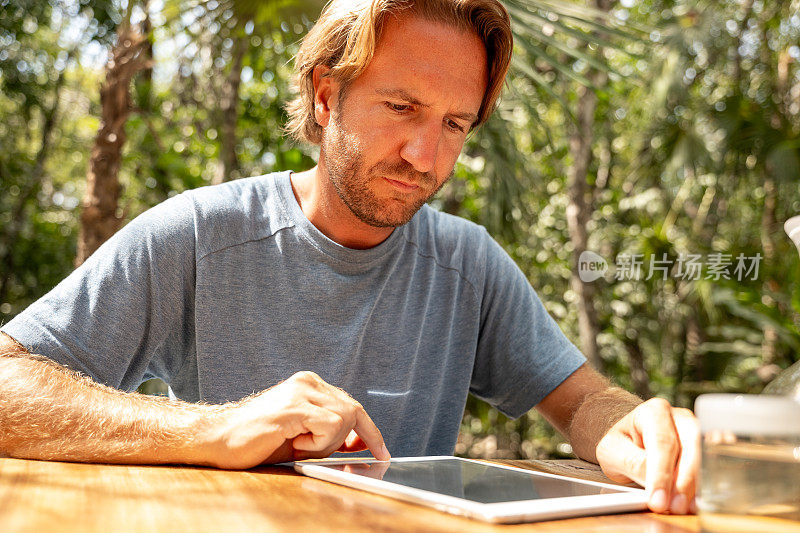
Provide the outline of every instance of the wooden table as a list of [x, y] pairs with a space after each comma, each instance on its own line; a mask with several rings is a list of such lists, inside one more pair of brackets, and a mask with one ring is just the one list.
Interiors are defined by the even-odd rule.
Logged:
[[[376, 532], [455, 531], [462, 533], [497, 531], [587, 531], [653, 533], [698, 532], [699, 526], [696, 516], [675, 516], [635, 513], [517, 525], [490, 525], [299, 475], [285, 467], [262, 467], [247, 471], [231, 471], [179, 466], [138, 466], [81, 464], [34, 461], [0, 458], [0, 531], [7, 533], [24, 531], [52, 533], [64, 531], [97, 532], [269, 531], [315, 532], [319, 531]], [[593, 464], [575, 461], [500, 461], [515, 466], [597, 480], [606, 480]]]

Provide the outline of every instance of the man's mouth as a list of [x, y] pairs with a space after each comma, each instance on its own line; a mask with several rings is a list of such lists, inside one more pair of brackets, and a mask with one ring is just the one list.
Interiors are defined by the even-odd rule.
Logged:
[[418, 189], [420, 185], [418, 185], [384, 177], [385, 180], [391, 185], [400, 190], [405, 192], [409, 192]]

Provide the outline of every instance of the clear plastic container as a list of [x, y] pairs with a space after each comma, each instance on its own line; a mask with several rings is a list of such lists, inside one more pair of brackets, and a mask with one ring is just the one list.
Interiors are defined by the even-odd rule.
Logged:
[[695, 404], [695, 412], [699, 420], [703, 437], [699, 492], [697, 501], [702, 531], [710, 532], [800, 532], [800, 403], [788, 397], [763, 395], [707, 394], [699, 397]]

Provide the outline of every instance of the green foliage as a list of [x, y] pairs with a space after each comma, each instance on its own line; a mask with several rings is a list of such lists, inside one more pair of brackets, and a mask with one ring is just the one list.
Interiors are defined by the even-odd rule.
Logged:
[[86, 47], [106, 45], [118, 19], [111, 2], [99, 1], [66, 4], [54, 2], [0, 2], [0, 158], [0, 322], [4, 322], [53, 286], [69, 272], [74, 258], [77, 223], [75, 212], [83, 184], [90, 136], [97, 127], [96, 120], [87, 117], [88, 99], [85, 95], [96, 91], [97, 74], [81, 69], [77, 61]]
[[[759, 391], [777, 370], [797, 360], [800, 347], [800, 270], [796, 251], [782, 233], [779, 222], [800, 211], [800, 73], [800, 24], [794, 3], [693, 3], [653, 0], [621, 3], [606, 13], [571, 2], [508, 0], [517, 42], [507, 88], [496, 115], [469, 138], [452, 181], [434, 201], [436, 206], [485, 225], [519, 265], [570, 339], [578, 340], [576, 296], [570, 286], [572, 247], [566, 221], [571, 142], [577, 105], [587, 86], [597, 94], [589, 173], [589, 246], [612, 264], [607, 277], [594, 282], [602, 372], [630, 390], [641, 390], [643, 379], [636, 374], [634, 355], [640, 351], [648, 392], [690, 407], [695, 396], [704, 391]], [[221, 109], [226, 81], [241, 45], [241, 84], [236, 105], [236, 177], [312, 166], [314, 149], [293, 144], [282, 135], [293, 55], [320, 6], [318, 2], [170, 1], [149, 13], [155, 67], [134, 81], [134, 108], [126, 126], [127, 139], [120, 179], [123, 187], [120, 213], [126, 221], [176, 193], [217, 180], [223, 148]], [[0, 318], [4, 323], [67, 275], [72, 267], [89, 154], [99, 123], [99, 88], [104, 76], [102, 64], [123, 15], [110, 0], [67, 3], [0, 0]], [[569, 453], [562, 440], [534, 411], [513, 422], [474, 397], [469, 399], [457, 451], [463, 455], [544, 457]], [[680, 278], [674, 263], [682, 254], [762, 255], [758, 277], [741, 279]], [[665, 278], [614, 279], [614, 262], [622, 254], [641, 254], [644, 267], [665, 255], [674, 265]], [[128, 14], [134, 22], [145, 19], [140, 3], [131, 3]]]
[[[800, 83], [797, 66], [800, 25], [789, 6], [755, 4], [745, 13], [739, 4], [704, 4], [702, 12], [686, 4], [642, 2], [632, 9], [615, 8], [603, 18], [623, 19], [637, 28], [652, 28], [643, 36], [619, 35], [601, 53], [608, 67], [598, 67], [575, 54], [565, 54], [556, 43], [518, 32], [518, 40], [533, 39], [519, 47], [532, 59], [551, 54], [564, 60], [560, 68], [514, 56], [518, 73], [511, 78], [501, 113], [505, 130], [499, 135], [491, 126], [468, 145], [458, 175], [467, 181], [444, 194], [467, 193], [454, 212], [489, 226], [526, 273], [546, 305], [572, 339], [578, 340], [575, 294], [569, 286], [571, 245], [566, 225], [566, 175], [569, 164], [569, 125], [582, 85], [595, 84], [590, 65], [606, 75], [595, 114], [593, 164], [588, 177], [592, 190], [589, 246], [613, 265], [607, 278], [596, 281], [594, 303], [600, 325], [599, 345], [603, 372], [628, 389], [636, 389], [630, 349], [641, 349], [650, 393], [690, 407], [698, 393], [714, 391], [759, 392], [776, 371], [798, 360], [798, 263], [796, 251], [781, 230], [781, 221], [800, 211], [797, 164], [800, 111], [796, 96]], [[724, 279], [707, 279], [707, 268], [698, 280], [681, 280], [674, 266], [665, 279], [614, 280], [613, 260], [621, 254], [641, 254], [644, 267], [665, 253], [674, 265], [679, 256], [692, 253], [706, 259], [713, 253], [763, 257], [757, 279]], [[462, 433], [474, 433], [485, 439], [498, 432], [494, 442], [505, 452], [460, 446], [463, 454], [510, 453], [533, 456], [511, 444], [510, 435], [529, 434], [529, 421], [507, 422], [472, 399]], [[496, 193], [506, 187], [496, 172], [491, 182], [486, 177], [492, 165], [512, 174], [504, 179], [522, 185], [505, 198]], [[775, 200], [774, 220], [764, 222], [767, 196]], [[764, 335], [769, 329], [777, 337], [772, 347]], [[774, 253], [766, 258], [766, 239], [773, 243]], [[554, 36], [564, 38], [570, 33], [559, 27]], [[765, 183], [770, 178], [776, 185], [772, 194]], [[593, 46], [581, 46], [582, 53], [590, 53]], [[583, 77], [566, 74], [575, 68]]]

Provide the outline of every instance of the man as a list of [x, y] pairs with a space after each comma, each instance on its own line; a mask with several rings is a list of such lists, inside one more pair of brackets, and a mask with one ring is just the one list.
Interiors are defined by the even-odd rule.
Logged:
[[[688, 512], [693, 499], [698, 457], [697, 428], [691, 413], [655, 399], [644, 403], [598, 376], [560, 332], [517, 267], [481, 227], [432, 210], [424, 203], [449, 179], [468, 132], [489, 118], [510, 60], [511, 37], [507, 14], [495, 0], [377, 0], [331, 3], [306, 38], [297, 59], [299, 98], [289, 106], [293, 134], [320, 145], [319, 165], [305, 172], [264, 176], [188, 192], [156, 207], [130, 223], [54, 290], [5, 326], [0, 361], [0, 451], [11, 456], [82, 461], [147, 463], [178, 462], [233, 468], [368, 449], [379, 459], [389, 459], [386, 442], [396, 455], [452, 454], [467, 392], [483, 397], [513, 417], [534, 406], [570, 440], [578, 456], [598, 462], [612, 479], [638, 481], [651, 491], [650, 507], [655, 511]], [[181, 400], [153, 398], [122, 392], [153, 376], [162, 377]], [[81, 377], [55, 362], [94, 378]]]

